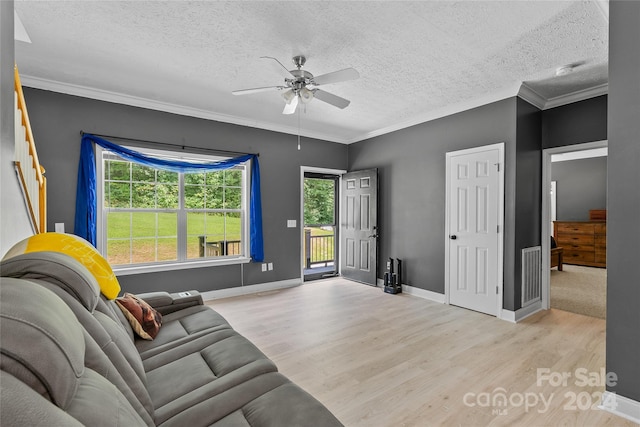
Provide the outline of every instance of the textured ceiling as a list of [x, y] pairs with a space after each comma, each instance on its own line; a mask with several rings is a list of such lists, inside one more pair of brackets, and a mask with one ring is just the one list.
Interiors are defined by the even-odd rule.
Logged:
[[[317, 75], [349, 67], [359, 70], [361, 79], [328, 85], [322, 88], [352, 101], [344, 111], [314, 99], [300, 115], [300, 134], [343, 143], [353, 142], [450, 113], [517, 94], [524, 81], [528, 93], [543, 107], [550, 100], [558, 100], [570, 94], [607, 90], [608, 26], [605, 6], [595, 1], [435, 1], [409, 2], [387, 1], [254, 1], [149, 2], [139, 1], [15, 1], [15, 8], [33, 43], [16, 42], [16, 60], [26, 85], [291, 133], [298, 132], [298, 115], [281, 115], [284, 101], [277, 91], [234, 97], [231, 90], [282, 84], [282, 77], [263, 56], [273, 56], [292, 69], [291, 57], [300, 54], [307, 56], [306, 70]], [[568, 64], [577, 65], [572, 73], [557, 77], [554, 70]]]

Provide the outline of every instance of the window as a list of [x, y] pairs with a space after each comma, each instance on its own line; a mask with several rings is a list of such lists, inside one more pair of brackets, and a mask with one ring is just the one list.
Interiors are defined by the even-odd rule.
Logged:
[[[241, 165], [227, 170], [197, 173], [181, 173], [164, 171], [128, 161], [106, 150], [99, 150], [97, 177], [103, 181], [99, 187], [98, 199], [101, 203], [98, 221], [102, 228], [98, 235], [98, 245], [106, 259], [115, 267], [136, 266], [150, 267], [167, 264], [186, 264], [242, 261], [247, 260], [247, 218], [246, 211], [248, 190], [245, 166]], [[218, 157], [190, 155], [136, 149], [146, 154], [178, 160], [208, 162], [222, 160]]]

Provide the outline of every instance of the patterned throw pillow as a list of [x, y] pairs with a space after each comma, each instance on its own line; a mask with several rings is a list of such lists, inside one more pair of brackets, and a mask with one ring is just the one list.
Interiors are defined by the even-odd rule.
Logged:
[[153, 340], [159, 331], [162, 323], [162, 315], [154, 309], [147, 303], [131, 293], [125, 293], [124, 296], [116, 299], [116, 304], [118, 305], [136, 333], [142, 338], [148, 340]]

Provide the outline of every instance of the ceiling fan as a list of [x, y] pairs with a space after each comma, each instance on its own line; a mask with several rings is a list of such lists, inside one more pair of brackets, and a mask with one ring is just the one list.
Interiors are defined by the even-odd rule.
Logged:
[[286, 102], [283, 114], [293, 114], [301, 101], [304, 105], [315, 98], [344, 110], [350, 103], [350, 101], [338, 96], [320, 89], [317, 87], [327, 84], [357, 79], [360, 76], [357, 70], [349, 68], [316, 76], [307, 71], [302, 69], [306, 61], [306, 57], [302, 56], [294, 56], [292, 60], [297, 69], [289, 70], [279, 61], [276, 58], [265, 56], [261, 59], [269, 59], [275, 61], [274, 65], [276, 69], [284, 75], [284, 85], [237, 90], [232, 92], [235, 95], [243, 95], [269, 91], [283, 91], [282, 95]]

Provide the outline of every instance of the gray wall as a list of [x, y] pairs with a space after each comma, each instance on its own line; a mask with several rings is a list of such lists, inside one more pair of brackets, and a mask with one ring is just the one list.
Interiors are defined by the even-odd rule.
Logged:
[[505, 142], [505, 219], [504, 242], [504, 285], [503, 308], [516, 311], [521, 305], [520, 250], [540, 243], [541, 181], [541, 111], [519, 98], [511, 98], [365, 141], [349, 146], [349, 170], [378, 167], [380, 176], [379, 212], [380, 238], [379, 258], [383, 260], [390, 257], [403, 259], [405, 270], [403, 279], [406, 284], [439, 293], [444, 293], [445, 223], [445, 156], [447, 152], [501, 142]]
[[607, 270], [607, 319], [606, 342], [606, 370], [618, 374], [617, 386], [607, 386], [607, 390], [640, 402], [640, 282], [640, 221], [640, 167], [640, 85], [637, 80], [640, 75], [640, 52], [637, 45], [640, 38], [640, 2], [610, 1], [609, 109], [608, 113], [609, 133]]
[[549, 148], [603, 140], [607, 140], [607, 95], [597, 97], [542, 111], [542, 148]]
[[300, 228], [287, 228], [287, 219], [300, 220], [300, 165], [340, 169], [347, 169], [347, 145], [302, 138], [302, 151], [297, 150], [295, 136], [235, 125], [149, 110], [34, 89], [24, 89], [40, 157], [47, 171], [49, 189], [48, 220], [50, 230], [55, 222], [65, 222], [67, 231], [72, 231], [75, 211], [75, 194], [80, 142], [80, 131], [206, 148], [260, 153], [265, 254], [265, 262], [274, 262], [274, 271], [261, 273], [260, 265], [246, 264], [242, 273], [239, 265], [212, 267], [157, 273], [131, 275], [118, 277], [124, 290], [135, 293], [153, 290], [177, 291], [187, 288], [207, 291], [239, 286], [243, 275], [245, 285], [300, 278]]
[[[541, 111], [518, 97], [517, 102], [517, 112], [516, 157], [515, 204], [512, 208], [515, 214], [515, 249], [513, 253], [513, 262], [505, 256], [505, 276], [509, 273], [513, 279], [513, 296], [514, 300], [513, 309], [521, 308], [521, 288], [522, 284], [521, 269], [521, 249], [540, 245], [542, 201], [541, 194], [542, 181], [541, 170], [542, 165], [541, 144]], [[513, 263], [513, 271], [508, 270], [507, 262]]]
[[501, 142], [505, 142], [505, 276], [504, 307], [510, 310], [515, 310], [515, 281], [516, 226], [515, 211], [516, 199], [516, 135], [518, 103], [515, 97], [357, 143], [349, 146], [349, 171], [377, 167], [379, 171], [379, 211], [378, 222], [380, 227], [379, 258], [383, 260], [390, 257], [403, 259], [405, 269], [403, 277], [405, 284], [439, 293], [444, 293], [445, 247], [445, 156], [447, 152]]
[[596, 157], [598, 158], [579, 159], [552, 163], [552, 180], [557, 182], [557, 206], [556, 215], [558, 220], [573, 221], [589, 221], [589, 209], [606, 209], [607, 157]]
[[0, 1], [0, 196], [0, 258], [9, 250], [14, 243], [33, 234], [32, 228], [14, 167], [14, 77], [14, 40], [13, 36], [14, 28], [13, 1]]

